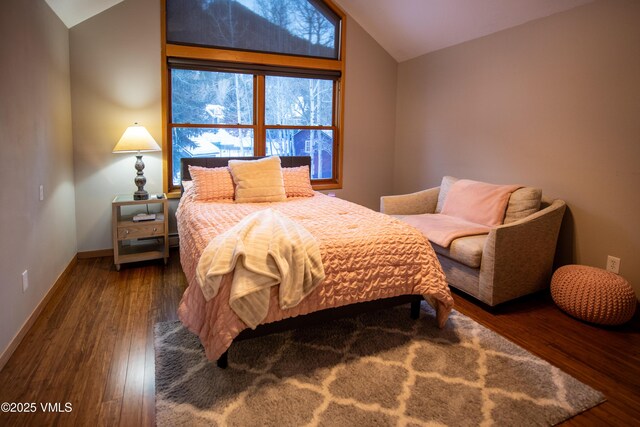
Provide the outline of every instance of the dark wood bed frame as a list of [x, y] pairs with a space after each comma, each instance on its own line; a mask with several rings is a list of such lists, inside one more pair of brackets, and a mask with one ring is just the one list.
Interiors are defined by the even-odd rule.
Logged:
[[[322, 310], [304, 315], [284, 319], [274, 322], [260, 325], [255, 329], [244, 329], [233, 341], [248, 339], [289, 330], [321, 324], [331, 320], [346, 317], [352, 317], [358, 314], [410, 303], [411, 304], [410, 315], [411, 319], [418, 319], [420, 312], [420, 304], [423, 298], [419, 295], [402, 295], [394, 297], [358, 303]], [[181, 158], [181, 180], [186, 181], [192, 180], [188, 168], [189, 165], [213, 168], [227, 166], [229, 160], [255, 160], [263, 157], [200, 157], [196, 158]], [[281, 163], [282, 167], [310, 166], [311, 160], [310, 156], [281, 156]], [[228, 350], [216, 362], [218, 367], [226, 368], [228, 364]]]

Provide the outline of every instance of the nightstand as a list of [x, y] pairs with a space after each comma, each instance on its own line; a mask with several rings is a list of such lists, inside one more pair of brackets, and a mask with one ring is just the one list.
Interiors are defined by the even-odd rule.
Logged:
[[[168, 202], [165, 194], [163, 198], [152, 196], [146, 200], [134, 200], [132, 195], [117, 195], [112, 202], [112, 230], [114, 253], [114, 263], [119, 272], [121, 264], [163, 258], [166, 265], [169, 256], [168, 233]], [[133, 220], [135, 214], [149, 212], [149, 208], [155, 205], [160, 205], [160, 212], [155, 212], [155, 219], [140, 221]], [[152, 210], [158, 210], [157, 206]]]

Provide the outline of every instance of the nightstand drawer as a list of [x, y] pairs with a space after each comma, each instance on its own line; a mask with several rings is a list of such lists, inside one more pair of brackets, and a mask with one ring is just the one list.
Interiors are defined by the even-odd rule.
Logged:
[[122, 240], [135, 239], [145, 237], [152, 237], [157, 235], [164, 236], [164, 223], [160, 222], [155, 222], [151, 224], [137, 225], [130, 225], [122, 227], [118, 227], [118, 240]]

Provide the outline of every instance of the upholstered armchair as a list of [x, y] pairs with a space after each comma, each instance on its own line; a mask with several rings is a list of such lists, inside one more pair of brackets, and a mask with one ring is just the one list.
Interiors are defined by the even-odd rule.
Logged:
[[[439, 259], [450, 285], [465, 292], [490, 306], [496, 305], [547, 288], [550, 282], [558, 234], [566, 206], [564, 200], [543, 198], [540, 190], [528, 187], [523, 187], [511, 193], [502, 224], [491, 227], [487, 234], [475, 235], [456, 238], [446, 248], [431, 242]], [[457, 178], [445, 177], [440, 187], [403, 195], [385, 196], [381, 198], [381, 212], [394, 216], [399, 219], [415, 223], [413, 216], [440, 213], [449, 190]], [[421, 229], [428, 239], [430, 233]]]

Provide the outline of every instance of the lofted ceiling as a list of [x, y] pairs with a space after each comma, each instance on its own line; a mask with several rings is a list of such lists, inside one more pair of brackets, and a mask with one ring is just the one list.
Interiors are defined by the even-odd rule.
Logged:
[[333, 0], [338, 4], [366, 30], [382, 47], [399, 62], [414, 58], [430, 52], [454, 45], [579, 6], [594, 0]]
[[[399, 62], [414, 58], [430, 52], [477, 38], [588, 3], [595, 0], [333, 0], [339, 5], [365, 29], [381, 46]], [[124, 0], [45, 0], [65, 24], [69, 28], [119, 3]]]
[[45, 0], [50, 7], [58, 16], [68, 28], [70, 28], [87, 19], [123, 1], [124, 0]]

